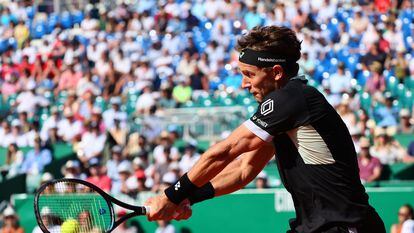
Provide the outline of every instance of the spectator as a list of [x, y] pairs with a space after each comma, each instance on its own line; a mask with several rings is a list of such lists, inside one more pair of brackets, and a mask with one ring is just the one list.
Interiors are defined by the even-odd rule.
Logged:
[[402, 231], [403, 224], [408, 220], [413, 218], [413, 209], [410, 204], [405, 204], [400, 207], [398, 213], [398, 223], [394, 224], [392, 224], [391, 228], [390, 233], [401, 233]]
[[118, 117], [120, 116], [116, 116], [114, 120], [114, 123], [113, 127], [108, 130], [109, 134], [109, 135], [113, 140], [116, 145], [125, 146], [126, 144], [127, 137], [128, 131], [127, 127], [121, 127], [121, 121], [123, 120]]
[[110, 129], [114, 127], [114, 121], [116, 117], [120, 122], [120, 126], [124, 128], [126, 125], [127, 116], [125, 112], [122, 112], [120, 108], [121, 106], [122, 101], [120, 97], [112, 97], [110, 100], [111, 108], [103, 112], [102, 117], [103, 115], [103, 119], [106, 129]]
[[47, 141], [49, 139], [50, 131], [51, 130], [56, 128], [57, 130], [58, 123], [60, 120], [58, 109], [56, 107], [52, 107], [51, 110], [51, 114], [43, 123], [43, 125], [40, 134], [41, 138], [43, 141]]
[[89, 122], [91, 123], [87, 123], [87, 131], [83, 134], [77, 150], [81, 153], [79, 154], [78, 155], [80, 160], [84, 163], [88, 161], [92, 158], [94, 157], [98, 157], [100, 155], [104, 148], [106, 140], [106, 136], [105, 134], [101, 134], [99, 130], [99, 125], [95, 122]]
[[172, 89], [167, 87], [161, 89], [161, 95], [159, 101], [158, 99], [158, 103], [157, 107], [158, 107], [161, 109], [166, 109], [173, 108], [176, 106], [176, 102], [175, 101], [172, 97]]
[[358, 158], [358, 164], [360, 172], [360, 179], [364, 182], [372, 182], [378, 180], [380, 178], [382, 170], [382, 166], [380, 160], [376, 158], [371, 156], [370, 151], [370, 143], [368, 138], [362, 137], [359, 144], [360, 146], [360, 150]]
[[62, 168], [62, 174], [63, 174], [65, 178], [73, 178], [82, 179], [86, 179], [86, 175], [83, 173], [81, 173], [81, 169], [79, 161], [75, 160], [68, 160]]
[[76, 137], [80, 135], [82, 130], [82, 123], [75, 118], [74, 115], [74, 111], [73, 113], [71, 109], [66, 109], [63, 114], [64, 114], [64, 118], [59, 121], [57, 127], [57, 133], [65, 142], [72, 143], [75, 138]]
[[173, 92], [172, 95], [175, 101], [177, 102], [178, 106], [180, 106], [191, 99], [192, 93], [193, 91], [190, 85], [190, 81], [191, 82], [189, 78], [182, 78], [182, 80], [180, 80], [179, 84], [173, 88]]
[[[316, 64], [315, 65], [315, 61], [309, 58], [309, 54], [306, 52], [305, 51], [302, 55], [302, 59], [299, 62], [300, 68], [300, 72], [308, 75], [313, 76]], [[338, 66], [338, 70], [340, 68], [339, 64]], [[331, 78], [332, 80], [332, 77]]]
[[8, 74], [5, 76], [5, 81], [2, 85], [1, 90], [2, 95], [4, 100], [7, 100], [9, 97], [10, 96], [16, 95], [22, 88], [22, 86], [20, 82], [18, 82], [18, 74], [17, 72], [13, 72]]
[[37, 108], [37, 106], [45, 106], [49, 103], [48, 102], [45, 98], [38, 96], [35, 92], [36, 85], [35, 81], [31, 80], [26, 85], [26, 91], [19, 94], [16, 99], [17, 109], [18, 112], [27, 112], [29, 115], [29, 117], [33, 117]]
[[393, 105], [394, 98], [390, 96], [386, 96], [384, 106], [382, 106], [374, 110], [374, 118], [375, 116], [378, 120], [378, 124], [377, 125], [381, 127], [397, 126], [398, 125], [397, 121], [399, 113], [399, 109], [398, 107]]
[[[49, 231], [50, 232], [61, 232], [61, 230], [60, 226], [62, 223], [61, 219], [57, 216], [53, 214], [52, 213], [49, 207], [46, 206], [41, 209], [40, 214], [42, 221], [42, 222], [44, 225]], [[33, 229], [32, 233], [43, 233], [43, 232], [38, 225]]]
[[78, 97], [75, 91], [74, 90], [70, 90], [68, 91], [67, 92], [67, 98], [65, 102], [64, 103], [63, 110], [64, 114], [66, 112], [70, 112], [74, 113], [74, 114], [79, 112], [80, 104], [77, 98]]
[[157, 224], [158, 225], [155, 231], [155, 233], [174, 233], [176, 232], [175, 228], [171, 223], [170, 221], [159, 220], [158, 219]]
[[179, 163], [179, 166], [183, 174], [187, 172], [198, 160], [200, 156], [200, 154], [195, 150], [197, 149], [195, 144], [193, 143], [188, 143], [185, 148], [184, 154], [183, 154]]
[[148, 153], [151, 149], [147, 141], [146, 137], [137, 133], [133, 133], [129, 135], [128, 142], [126, 149], [126, 153], [129, 158], [135, 157], [141, 154], [143, 154], [147, 155]]
[[106, 192], [110, 192], [112, 185], [112, 180], [104, 173], [104, 169], [101, 164], [101, 163], [98, 158], [92, 158], [88, 161], [89, 177], [85, 180], [95, 185], [100, 188]]
[[166, 158], [165, 149], [169, 150], [167, 153], [173, 157], [178, 157], [179, 152], [177, 148], [173, 146], [173, 144], [169, 136], [168, 137], [168, 132], [164, 131], [163, 131], [160, 136], [160, 141], [158, 145], [153, 149], [154, 162], [158, 164], [162, 164], [166, 163], [168, 159], [171, 159], [167, 157]]
[[6, 158], [6, 162], [2, 169], [5, 169], [7, 172], [7, 177], [9, 178], [13, 177], [19, 173], [24, 158], [23, 153], [18, 147], [17, 144], [13, 143], [8, 146], [7, 151]]
[[382, 164], [393, 164], [393, 163], [402, 161], [404, 153], [404, 152], [399, 144], [390, 137], [387, 133], [386, 129], [379, 127], [378, 126], [375, 130], [374, 145], [371, 147], [370, 152], [372, 155], [380, 160]]
[[407, 149], [406, 154], [404, 157], [403, 161], [407, 163], [414, 163], [414, 140], [412, 140], [409, 144]]
[[349, 132], [352, 138], [357, 154], [360, 152], [360, 144], [359, 146], [361, 136], [364, 136], [361, 133], [360, 129], [357, 127], [353, 127], [349, 129]]
[[28, 151], [25, 157], [21, 167], [21, 172], [23, 173], [34, 174], [38, 174], [42, 172], [45, 166], [51, 163], [52, 159], [52, 155], [49, 149], [42, 147], [40, 137], [36, 137], [34, 147], [32, 150]]
[[117, 168], [118, 174], [119, 179], [113, 182], [112, 185], [111, 193], [114, 194], [123, 194], [128, 195], [132, 197], [137, 194], [138, 182], [136, 177], [132, 175], [132, 167], [131, 162], [125, 160], [120, 163], [119, 164]]
[[86, 91], [81, 100], [80, 99], [79, 108], [77, 114], [78, 114], [77, 117], [82, 120], [90, 120], [91, 117], [93, 113], [94, 105], [95, 101], [95, 97], [92, 92], [92, 91], [87, 90], [89, 91]]
[[15, 143], [20, 147], [25, 147], [29, 145], [29, 142], [27, 137], [22, 130], [21, 124], [19, 120], [18, 119], [14, 119], [11, 124], [11, 132], [7, 134], [5, 138], [4, 139], [4, 144], [7, 148], [11, 143]]
[[410, 113], [408, 109], [401, 109], [399, 115], [400, 117], [399, 121], [398, 132], [404, 134], [414, 134], [414, 124], [413, 126], [412, 121], [410, 118]]
[[351, 78], [350, 74], [345, 71], [345, 64], [343, 63], [339, 63], [338, 65], [338, 69], [336, 73], [330, 76], [329, 80], [329, 84], [330, 90], [333, 94], [337, 95], [345, 93], [349, 93], [351, 89]]
[[[123, 222], [111, 232], [116, 233], [137, 233], [138, 231], [135, 226], [127, 226], [128, 222], [127, 221], [123, 221]], [[117, 215], [118, 219], [123, 217], [127, 214], [126, 211], [122, 210], [120, 211], [118, 211]]]
[[[386, 54], [379, 50], [379, 44], [377, 43], [375, 43], [371, 45], [367, 54], [361, 58], [361, 62], [363, 66], [363, 70], [368, 70], [368, 67], [372, 65], [374, 62], [378, 62], [381, 66], [381, 68], [384, 64], [386, 59]], [[378, 65], [375, 66], [379, 67]]]
[[142, 131], [143, 136], [147, 139], [148, 143], [153, 144], [158, 137], [163, 129], [162, 130], [161, 123], [162, 123], [160, 117], [156, 114], [157, 110], [157, 108], [155, 105], [150, 108], [149, 115], [144, 116], [142, 123], [143, 128]]
[[28, 39], [29, 35], [29, 30], [25, 24], [24, 20], [22, 19], [20, 19], [18, 23], [14, 29], [14, 37], [16, 38], [18, 45], [18, 46], [20, 49], [24, 41]]
[[10, 206], [8, 206], [3, 212], [4, 221], [3, 225], [0, 229], [0, 232], [3, 233], [24, 233], [24, 229], [21, 227], [20, 226], [18, 221], [18, 217], [14, 209]]
[[266, 173], [267, 172], [261, 171], [257, 176], [255, 182], [255, 187], [258, 189], [264, 189], [269, 188], [268, 181], [268, 177]]
[[114, 182], [119, 180], [119, 173], [118, 166], [124, 161], [125, 161], [123, 154], [123, 150], [121, 146], [117, 145], [116, 145], [112, 147], [111, 152], [111, 157], [106, 163], [107, 174], [111, 179]]
[[345, 98], [347, 97], [343, 98], [342, 99], [340, 103], [337, 107], [338, 114], [340, 115], [342, 119], [345, 123], [347, 125], [348, 129], [355, 127], [356, 123], [356, 117], [354, 112], [352, 112], [349, 106], [350, 101], [349, 98]]
[[138, 114], [149, 114], [151, 107], [155, 105], [155, 99], [153, 95], [152, 90], [150, 86], [147, 86], [143, 88], [142, 93], [138, 98], [136, 103], [135, 108]]
[[374, 61], [369, 67], [371, 74], [366, 82], [365, 88], [367, 92], [374, 96], [374, 97], [378, 98], [377, 96], [384, 92], [386, 88], [385, 78], [382, 74], [382, 66], [380, 62]]

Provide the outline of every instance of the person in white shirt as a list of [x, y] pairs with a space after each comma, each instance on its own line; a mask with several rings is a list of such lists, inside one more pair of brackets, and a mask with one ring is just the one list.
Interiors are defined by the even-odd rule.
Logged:
[[23, 92], [18, 95], [16, 101], [17, 107], [17, 111], [20, 112], [26, 112], [30, 115], [28, 116], [31, 117], [35, 114], [36, 108], [38, 106], [45, 106], [49, 103], [48, 102], [45, 98], [36, 95], [35, 91], [36, 89], [36, 85], [35, 81], [31, 80], [27, 83], [26, 87], [26, 91]]
[[[58, 217], [52, 214], [52, 213], [49, 207], [46, 206], [42, 208], [40, 213], [42, 220], [42, 222], [45, 226], [50, 232], [61, 232], [60, 226], [58, 225], [51, 225], [54, 223], [58, 222]], [[32, 232], [33, 233], [43, 233], [39, 226], [35, 226], [35, 227]]]
[[116, 117], [120, 122], [120, 126], [122, 127], [126, 127], [127, 114], [126, 113], [121, 111], [120, 108], [122, 101], [120, 97], [112, 97], [110, 100], [111, 108], [104, 111], [102, 115], [104, 123], [106, 129], [111, 129], [114, 125], [114, 121]]
[[148, 114], [150, 110], [151, 107], [155, 105], [155, 100], [150, 86], [147, 86], [143, 88], [143, 92], [138, 98], [136, 104], [136, 111], [140, 114]]
[[60, 119], [59, 118], [59, 113], [57, 108], [56, 107], [52, 107], [51, 110], [51, 115], [45, 120], [41, 129], [40, 135], [42, 140], [45, 141], [47, 141], [49, 137], [49, 130], [56, 127]]
[[88, 124], [88, 128], [86, 132], [82, 135], [82, 138], [78, 146], [79, 146], [78, 151], [79, 159], [83, 162], [89, 161], [92, 157], [94, 157], [99, 156], [102, 151], [103, 151], [106, 140], [106, 136], [105, 134], [101, 134], [99, 130], [99, 126], [96, 122], [92, 122]]
[[127, 74], [129, 73], [131, 69], [132, 63], [130, 58], [125, 56], [123, 50], [119, 49], [119, 51], [118, 56], [113, 57], [115, 70], [123, 74]]
[[25, 147], [29, 145], [28, 139], [27, 139], [26, 135], [22, 132], [21, 128], [21, 124], [19, 120], [18, 119], [14, 119], [11, 124], [11, 133], [9, 133], [4, 139], [6, 147], [13, 143], [17, 144], [18, 147]]
[[414, 221], [413, 219], [409, 219], [405, 221], [402, 226], [401, 233], [414, 233]]
[[169, 137], [168, 133], [165, 131], [164, 130], [161, 134], [160, 143], [154, 148], [153, 153], [155, 163], [159, 164], [163, 164], [167, 162], [167, 158], [165, 158], [164, 153], [164, 149], [166, 148], [170, 148], [170, 157], [178, 157], [179, 152], [177, 148], [173, 146], [172, 145], [171, 139]]
[[341, 63], [338, 64], [338, 68], [337, 72], [331, 75], [329, 79], [329, 86], [332, 94], [339, 95], [345, 92], [350, 92], [351, 88], [351, 82], [352, 76], [351, 78], [350, 74], [345, 71], [345, 64], [341, 62]]
[[155, 233], [174, 233], [176, 232], [175, 227], [169, 222], [171, 221], [160, 220], [158, 221], [157, 222], [158, 226], [156, 230], [155, 229]]
[[179, 163], [179, 167], [182, 173], [184, 173], [188, 172], [193, 165], [197, 162], [200, 157], [199, 153], [197, 153], [196, 149], [196, 145], [190, 143], [186, 146], [185, 151]]
[[76, 120], [72, 111], [68, 109], [64, 112], [64, 118], [58, 122], [58, 136], [59, 136], [65, 141], [69, 143], [71, 143], [74, 138], [81, 133], [82, 129], [82, 124], [80, 121]]
[[5, 139], [6, 139], [11, 132], [11, 128], [9, 123], [5, 120], [1, 123], [0, 132], [0, 138], [4, 139], [2, 140], [0, 140], [0, 146], [3, 147], [7, 148], [9, 143], [7, 143]]

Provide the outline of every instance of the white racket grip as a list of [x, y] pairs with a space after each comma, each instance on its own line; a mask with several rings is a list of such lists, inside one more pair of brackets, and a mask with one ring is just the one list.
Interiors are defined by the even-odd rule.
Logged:
[[148, 206], [143, 206], [145, 209], [146, 215], [149, 215], [150, 211], [150, 207]]

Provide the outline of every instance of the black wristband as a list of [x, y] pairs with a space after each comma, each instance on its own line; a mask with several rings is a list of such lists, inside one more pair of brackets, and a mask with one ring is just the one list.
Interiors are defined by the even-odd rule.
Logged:
[[189, 200], [191, 205], [196, 204], [194, 203], [202, 202], [202, 201], [214, 198], [215, 194], [215, 190], [210, 181], [208, 183], [201, 187], [196, 190], [192, 193], [188, 197]]
[[178, 205], [179, 204], [184, 200], [192, 193], [199, 188], [189, 180], [189, 179], [186, 172], [174, 185], [173, 185], [172, 185], [166, 189], [165, 190], [164, 192], [170, 201]]

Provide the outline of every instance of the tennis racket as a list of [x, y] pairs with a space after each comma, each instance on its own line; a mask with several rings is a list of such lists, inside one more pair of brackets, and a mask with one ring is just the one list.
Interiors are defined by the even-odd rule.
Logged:
[[[96, 186], [83, 180], [77, 179], [66, 179], [64, 178], [47, 182], [40, 187], [35, 196], [34, 202], [34, 206], [37, 222], [41, 230], [45, 233], [103, 233], [109, 233], [126, 220], [135, 216], [146, 215], [149, 211], [149, 207], [143, 206], [135, 206], [122, 202], [111, 196]], [[134, 211], [123, 216], [116, 221], [113, 204]]]

